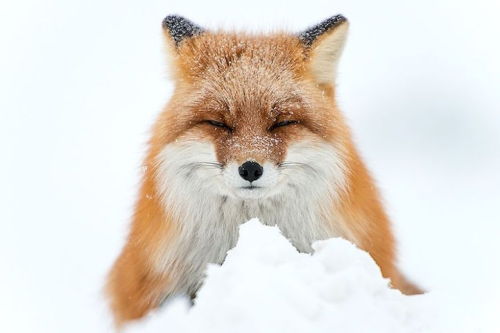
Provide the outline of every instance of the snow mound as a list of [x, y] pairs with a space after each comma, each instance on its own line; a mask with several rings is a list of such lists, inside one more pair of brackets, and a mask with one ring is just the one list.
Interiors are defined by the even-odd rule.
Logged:
[[422, 300], [422, 296], [406, 296], [388, 286], [389, 281], [381, 276], [380, 270], [371, 257], [348, 241], [338, 238], [315, 242], [313, 255], [299, 253], [281, 234], [277, 227], [264, 226], [256, 218], [240, 226], [240, 236], [237, 246], [229, 252], [223, 265], [209, 265], [205, 282], [198, 294], [193, 307], [189, 307], [187, 299], [175, 299], [162, 309], [139, 322], [129, 326], [127, 332], [318, 332], [428, 332], [429, 312]]

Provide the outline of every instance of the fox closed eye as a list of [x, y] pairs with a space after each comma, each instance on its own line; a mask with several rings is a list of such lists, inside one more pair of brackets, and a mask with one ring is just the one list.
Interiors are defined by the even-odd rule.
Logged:
[[300, 121], [292, 120], [285, 120], [287, 121], [282, 121], [274, 123], [269, 129], [269, 131], [272, 131], [276, 129], [277, 128], [292, 125], [300, 123], [298, 122]]
[[[225, 123], [213, 120], [205, 120], [201, 123], [205, 123], [215, 127], [221, 128], [230, 131], [231, 133], [234, 129]], [[280, 127], [283, 127], [291, 125], [298, 124], [299, 122], [300, 121], [292, 120], [285, 120], [287, 121], [282, 121], [274, 123], [274, 124], [267, 130], [272, 131]]]
[[212, 126], [224, 129], [231, 132], [233, 131], [233, 128], [222, 122], [217, 121], [213, 120], [204, 120], [203, 123], [206, 123]]

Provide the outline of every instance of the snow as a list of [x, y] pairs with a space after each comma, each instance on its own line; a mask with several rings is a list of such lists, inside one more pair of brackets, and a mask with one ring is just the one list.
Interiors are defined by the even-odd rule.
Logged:
[[422, 332], [431, 330], [435, 312], [426, 302], [426, 296], [406, 296], [389, 287], [389, 281], [383, 278], [378, 267], [369, 255], [344, 239], [338, 238], [314, 242], [312, 255], [298, 252], [276, 227], [263, 226], [256, 218], [240, 226], [240, 236], [236, 247], [230, 251], [223, 265], [209, 265], [207, 272], [207, 277], [195, 300], [195, 304], [191, 309], [185, 299], [176, 299], [156, 313], [130, 326], [126, 332], [243, 332]]
[[0, 1], [0, 223], [0, 261], [3, 267], [0, 276], [0, 332], [112, 332], [102, 293], [103, 282], [126, 237], [141, 172], [140, 166], [150, 127], [172, 91], [171, 82], [167, 80], [161, 23], [167, 14], [179, 14], [206, 29], [231, 28], [249, 31], [290, 30], [298, 33], [339, 12], [350, 20], [350, 34], [339, 68], [337, 101], [351, 126], [356, 143], [378, 183], [398, 241], [400, 264], [409, 277], [431, 292], [420, 299], [437, 308], [434, 332], [500, 332], [500, 268], [498, 257], [500, 250], [500, 116], [500, 45], [498, 41], [500, 1], [492, 0], [351, 1], [347, 0], [274, 1], [258, 0], [244, 2], [185, 0], [115, 1], [82, 0]]

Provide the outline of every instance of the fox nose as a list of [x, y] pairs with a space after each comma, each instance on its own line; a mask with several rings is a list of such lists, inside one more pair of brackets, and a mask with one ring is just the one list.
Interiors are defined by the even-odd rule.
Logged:
[[244, 163], [238, 168], [239, 174], [242, 178], [250, 182], [251, 182], [258, 179], [262, 176], [263, 172], [263, 168], [259, 163], [252, 161], [248, 161]]

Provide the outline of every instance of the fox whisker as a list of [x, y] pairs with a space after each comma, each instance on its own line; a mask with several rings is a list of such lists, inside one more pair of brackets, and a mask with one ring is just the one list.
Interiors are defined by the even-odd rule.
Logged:
[[193, 163], [186, 164], [185, 167], [188, 168], [208, 168], [223, 169], [223, 165], [221, 163], [213, 162], [191, 162]]
[[314, 172], [316, 172], [316, 169], [310, 165], [306, 163], [296, 162], [283, 162], [278, 165], [278, 169], [288, 169], [297, 168], [308, 169]]

